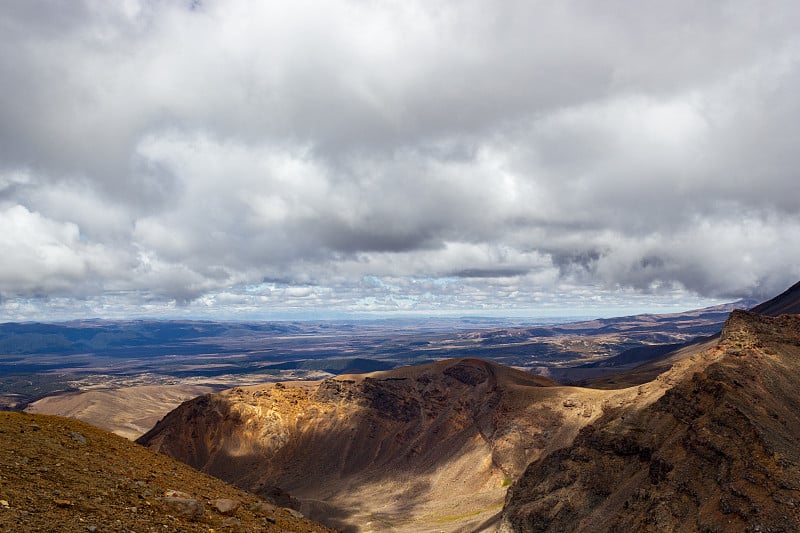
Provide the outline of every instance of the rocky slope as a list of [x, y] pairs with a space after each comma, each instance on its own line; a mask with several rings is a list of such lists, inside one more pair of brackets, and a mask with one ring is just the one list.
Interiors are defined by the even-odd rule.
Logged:
[[75, 420], [52, 416], [0, 412], [0, 531], [17, 532], [149, 532], [204, 532], [219, 531], [242, 532], [322, 532], [331, 530], [302, 518], [296, 511], [278, 507], [167, 457], [157, 454], [120, 437]]
[[[583, 429], [571, 445], [532, 463], [510, 490], [503, 514], [501, 530], [508, 531], [795, 531], [800, 530], [800, 414], [800, 315], [789, 315], [773, 318], [737, 310], [729, 317], [718, 344], [682, 360], [657, 380], [675, 380], [665, 394], [646, 408], [631, 405], [607, 409], [599, 420]], [[681, 368], [692, 359], [700, 366]]]
[[221, 478], [258, 493], [276, 484], [301, 500], [303, 513], [351, 531], [466, 531], [490, 527], [501, 509], [507, 486], [532, 461], [570, 443], [580, 429], [601, 414], [601, 404], [623, 406], [647, 396], [636, 390], [608, 391], [556, 386], [548, 379], [477, 359], [456, 359], [364, 375], [343, 376], [318, 382], [296, 382], [235, 389], [186, 402], [140, 439], [142, 443]]

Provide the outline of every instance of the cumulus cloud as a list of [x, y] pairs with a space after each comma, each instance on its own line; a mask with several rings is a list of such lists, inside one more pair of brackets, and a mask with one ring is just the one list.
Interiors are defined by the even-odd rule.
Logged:
[[800, 41], [793, 26], [800, 13], [797, 3], [606, 2], [356, 2], [146, 1], [57, 3], [40, 0], [0, 6], [0, 231], [0, 312], [4, 317], [146, 315], [270, 316], [270, 312], [501, 311], [687, 306], [746, 296], [768, 297], [800, 278], [796, 253], [800, 226], [800, 156], [796, 150], [800, 115]]

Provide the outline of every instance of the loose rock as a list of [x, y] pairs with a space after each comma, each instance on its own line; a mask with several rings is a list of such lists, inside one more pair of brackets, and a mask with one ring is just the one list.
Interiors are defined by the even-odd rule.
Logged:
[[223, 522], [223, 526], [228, 527], [240, 527], [242, 522], [238, 519], [234, 517], [227, 517]]
[[241, 505], [239, 501], [231, 499], [224, 498], [220, 498], [209, 501], [210, 505], [218, 512], [225, 515], [231, 515], [235, 513]]
[[269, 502], [262, 501], [248, 505], [248, 509], [252, 512], [269, 513], [274, 513], [277, 507]]
[[189, 499], [193, 497], [186, 492], [173, 489], [167, 489], [164, 494], [165, 497], [184, 498]]
[[191, 520], [195, 520], [203, 516], [205, 512], [205, 509], [203, 505], [199, 500], [192, 498], [187, 498], [168, 496], [163, 498], [164, 505], [168, 510], [177, 515]]

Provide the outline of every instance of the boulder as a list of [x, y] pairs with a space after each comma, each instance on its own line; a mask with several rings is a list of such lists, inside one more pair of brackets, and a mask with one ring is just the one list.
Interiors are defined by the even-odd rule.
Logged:
[[196, 520], [204, 515], [205, 509], [202, 503], [198, 499], [172, 496], [165, 496], [162, 500], [163, 505], [168, 511], [178, 516], [192, 520]]
[[218, 512], [225, 515], [231, 515], [235, 513], [239, 508], [241, 504], [238, 500], [229, 499], [225, 498], [220, 498], [209, 501], [210, 505]]

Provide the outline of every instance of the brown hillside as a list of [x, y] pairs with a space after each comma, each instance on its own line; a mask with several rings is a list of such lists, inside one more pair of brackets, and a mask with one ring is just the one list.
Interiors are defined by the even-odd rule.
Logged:
[[511, 487], [503, 514], [502, 530], [519, 532], [538, 531], [794, 531], [800, 530], [800, 390], [800, 316], [789, 315], [773, 318], [736, 310], [725, 325], [719, 345], [699, 355], [713, 361], [704, 371], [687, 373], [657, 401], [645, 409], [608, 408], [599, 421], [583, 429], [572, 445], [531, 464], [521, 478]]
[[[293, 511], [273, 506], [260, 499], [165, 456], [156, 454], [123, 438], [75, 420], [52, 416], [0, 412], [0, 531], [9, 532], [155, 532], [321, 532], [330, 530], [295, 515]], [[168, 497], [166, 492], [172, 490], [184, 492], [189, 498]], [[194, 518], [182, 515], [182, 510], [195, 512]], [[238, 503], [238, 510], [224, 507]]]
[[24, 411], [31, 413], [63, 416], [78, 419], [132, 440], [137, 438], [153, 427], [164, 414], [184, 401], [213, 391], [213, 387], [201, 385], [141, 385], [117, 389], [93, 390], [66, 393], [45, 397], [30, 404]]
[[309, 515], [350, 531], [469, 531], [490, 525], [501, 508], [507, 486], [532, 461], [571, 442], [579, 429], [599, 416], [602, 402], [617, 406], [639, 396], [637, 391], [604, 391], [555, 386], [550, 380], [493, 363], [474, 359], [457, 359], [365, 375], [342, 376], [318, 382], [296, 382], [235, 389], [185, 402], [139, 440], [151, 447], [250, 490], [259, 491], [276, 484], [304, 502], [301, 509]]
[[581, 381], [579, 385], [586, 387], [601, 389], [621, 389], [644, 384], [656, 379], [660, 375], [669, 370], [677, 363], [702, 353], [716, 346], [719, 341], [719, 335], [689, 343], [659, 357], [630, 369]]

